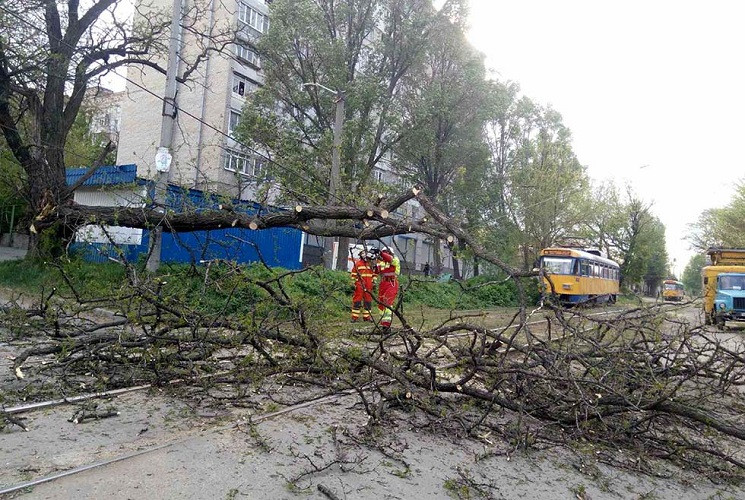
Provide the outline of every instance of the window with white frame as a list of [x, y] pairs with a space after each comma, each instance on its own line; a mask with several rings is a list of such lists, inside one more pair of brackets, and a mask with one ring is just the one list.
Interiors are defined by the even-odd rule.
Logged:
[[242, 43], [235, 43], [235, 54], [237, 59], [248, 64], [257, 68], [260, 68], [261, 64], [259, 55], [254, 49], [249, 46]]
[[230, 110], [228, 125], [228, 132], [231, 137], [234, 135], [234, 131], [240, 120], [240, 113], [234, 110]]
[[257, 155], [246, 154], [233, 150], [225, 150], [223, 167], [227, 170], [235, 172], [252, 177], [261, 178], [265, 176], [266, 172], [266, 159]]
[[242, 2], [239, 5], [238, 17], [240, 22], [253, 28], [261, 33], [267, 33], [269, 26], [269, 20], [268, 16], [264, 15]]
[[248, 78], [241, 74], [237, 73], [233, 73], [232, 88], [232, 92], [237, 95], [243, 97], [257, 89], [259, 85], [254, 81]]
[[262, 157], [255, 155], [253, 158], [252, 168], [254, 169], [250, 175], [259, 178], [263, 178], [266, 174], [266, 159]]
[[226, 150], [224, 153], [224, 163], [223, 165], [224, 169], [235, 172], [244, 173], [247, 167], [247, 164], [250, 158], [249, 156], [232, 150]]

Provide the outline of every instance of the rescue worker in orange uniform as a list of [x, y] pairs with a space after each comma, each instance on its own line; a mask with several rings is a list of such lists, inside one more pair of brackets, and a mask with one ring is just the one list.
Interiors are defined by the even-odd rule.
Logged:
[[374, 272], [368, 260], [368, 255], [365, 250], [361, 250], [358, 255], [358, 259], [354, 261], [353, 267], [351, 271], [351, 276], [352, 282], [355, 287], [352, 302], [351, 319], [354, 323], [359, 320], [361, 314], [364, 321], [372, 322], [371, 312], [373, 283]]
[[378, 307], [382, 314], [380, 325], [383, 328], [390, 328], [392, 321], [392, 317], [393, 313], [391, 308], [394, 303], [399, 290], [398, 276], [400, 273], [400, 262], [399, 258], [395, 256], [391, 250], [387, 249], [383, 249], [380, 253], [380, 257], [377, 263], [377, 272], [380, 276], [380, 280], [378, 294]]

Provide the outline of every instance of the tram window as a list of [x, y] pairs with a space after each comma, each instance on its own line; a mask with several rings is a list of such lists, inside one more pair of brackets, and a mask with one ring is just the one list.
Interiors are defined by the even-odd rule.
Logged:
[[575, 275], [579, 275], [579, 260], [575, 260], [573, 265], [572, 274]]
[[600, 269], [599, 265], [595, 264], [593, 264], [593, 276], [598, 277], [600, 276]]
[[581, 262], [580, 260], [580, 270], [581, 268], [580, 274], [583, 276], [589, 276], [590, 274], [590, 266], [586, 260], [582, 260]]
[[542, 264], [550, 273], [555, 274], [567, 275], [572, 274], [573, 264], [573, 259], [569, 258], [547, 257], [542, 257]]

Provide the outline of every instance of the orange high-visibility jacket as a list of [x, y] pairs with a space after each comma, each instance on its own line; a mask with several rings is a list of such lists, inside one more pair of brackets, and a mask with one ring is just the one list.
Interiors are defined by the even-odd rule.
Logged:
[[350, 273], [351, 278], [353, 283], [360, 292], [365, 291], [368, 293], [373, 289], [373, 281], [374, 273], [372, 269], [366, 261], [362, 259], [357, 259], [354, 263], [353, 267]]

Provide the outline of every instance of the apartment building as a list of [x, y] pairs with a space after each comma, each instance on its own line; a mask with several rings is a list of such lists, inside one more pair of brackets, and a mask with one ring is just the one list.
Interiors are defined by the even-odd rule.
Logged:
[[[262, 156], [245, 151], [231, 138], [247, 96], [264, 83], [261, 60], [254, 46], [257, 39], [270, 28], [269, 7], [271, 0], [225, 0], [218, 2], [203, 1], [206, 9], [199, 25], [202, 32], [229, 33], [232, 41], [228, 50], [212, 51], [191, 75], [188, 82], [179, 85], [176, 101], [180, 111], [176, 114], [169, 183], [184, 187], [223, 194], [244, 200], [265, 201], [257, 199], [257, 188], [264, 180], [265, 163]], [[138, 68], [128, 71], [129, 80], [122, 103], [121, 128], [117, 164], [136, 164], [139, 178], [156, 179], [155, 157], [159, 142], [165, 84], [165, 75], [149, 68]], [[396, 249], [408, 271], [421, 271], [426, 263], [433, 265], [433, 242], [422, 235], [406, 235], [385, 239], [384, 243]], [[205, 47], [190, 29], [181, 40], [181, 59], [179, 74], [183, 74], [187, 66], [184, 61], [193, 61]], [[323, 238], [309, 236], [304, 239], [306, 264], [319, 263]], [[391, 182], [396, 176], [387, 165], [381, 165], [374, 173], [379, 181]], [[443, 263], [446, 273], [452, 269], [452, 258], [447, 246], [443, 245]], [[417, 206], [410, 204], [400, 208], [400, 215], [416, 216]], [[154, 0], [155, 8], [168, 9], [172, 0]]]
[[121, 106], [124, 96], [124, 92], [118, 92], [99, 86], [87, 90], [85, 100], [85, 105], [91, 112], [91, 132], [95, 134], [105, 134], [114, 144], [118, 144], [122, 112]]
[[[217, 192], [245, 200], [253, 198], [257, 183], [263, 179], [264, 162], [259, 155], [241, 152], [230, 136], [238, 120], [247, 95], [262, 84], [261, 61], [253, 45], [258, 37], [269, 28], [268, 0], [226, 0], [222, 2], [203, 2], [202, 19], [195, 20], [195, 28], [182, 34], [179, 74], [183, 74], [200, 53], [208, 48], [209, 56], [190, 75], [187, 82], [179, 84], [176, 100], [179, 110], [175, 119], [170, 183], [199, 190]], [[121, 131], [117, 160], [117, 164], [136, 164], [138, 177], [156, 179], [155, 156], [159, 144], [165, 84], [165, 75], [150, 68], [130, 68], [122, 109]], [[217, 47], [229, 35], [235, 40], [228, 49], [218, 53]], [[219, 33], [212, 41], [197, 37], [192, 31]], [[153, 6], [168, 9], [172, 0], [155, 0]]]

